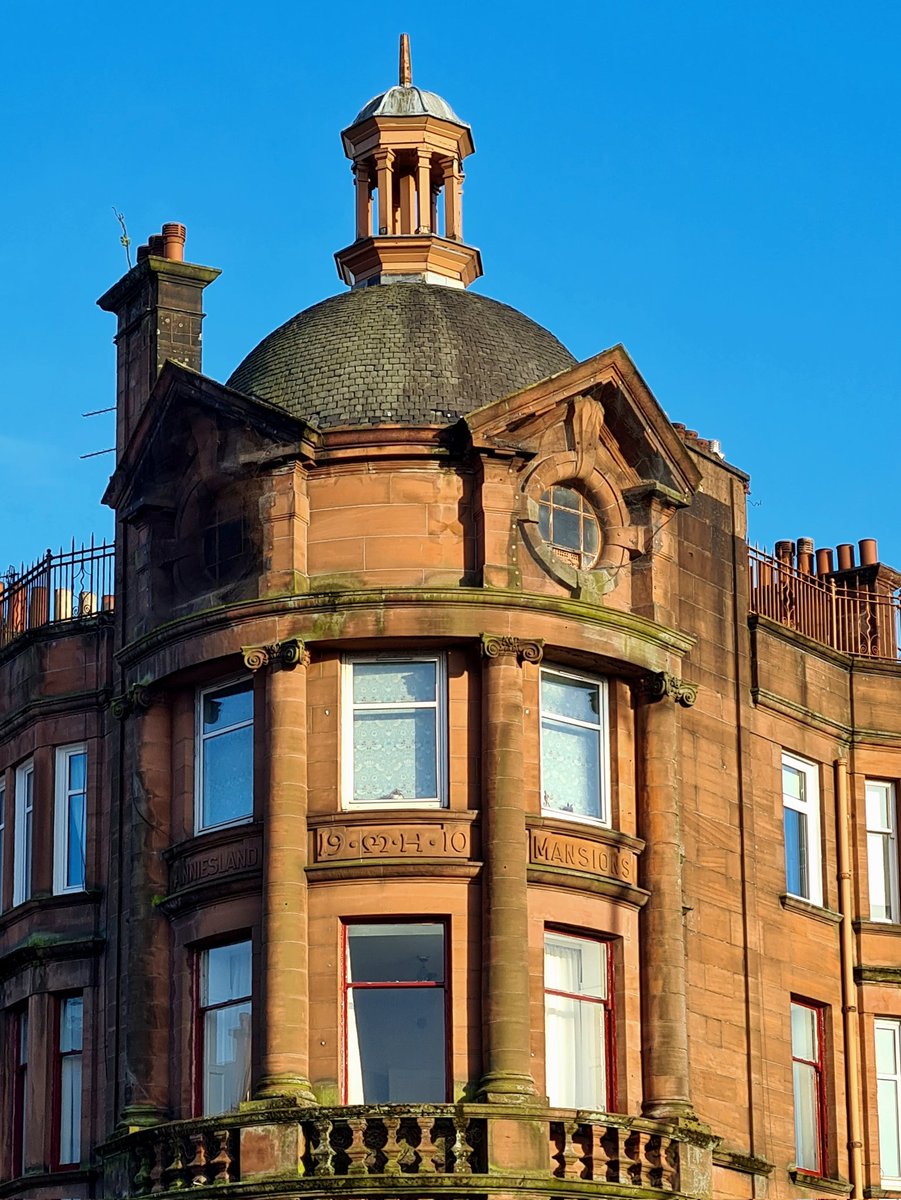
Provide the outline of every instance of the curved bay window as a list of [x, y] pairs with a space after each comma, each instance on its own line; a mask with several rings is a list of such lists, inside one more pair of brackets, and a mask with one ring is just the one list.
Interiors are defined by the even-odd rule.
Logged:
[[597, 559], [600, 548], [600, 531], [597, 519], [586, 499], [574, 489], [555, 485], [542, 494], [538, 502], [540, 534], [560, 560], [577, 569], [589, 570]]
[[345, 1036], [345, 1094], [347, 1103], [437, 1103], [447, 1101], [447, 1068], [445, 931], [443, 923], [351, 924], [346, 926]]

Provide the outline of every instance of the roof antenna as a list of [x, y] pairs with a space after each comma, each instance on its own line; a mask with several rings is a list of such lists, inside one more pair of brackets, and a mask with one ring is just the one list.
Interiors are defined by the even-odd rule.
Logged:
[[399, 86], [408, 87], [412, 86], [412, 71], [411, 60], [410, 39], [408, 33], [402, 33], [400, 37], [399, 62]]
[[122, 234], [120, 241], [125, 250], [128, 268], [131, 269], [132, 265], [130, 249], [131, 240], [128, 235], [125, 221], [124, 214], [116, 209], [116, 205], [112, 205], [113, 211], [122, 229]]

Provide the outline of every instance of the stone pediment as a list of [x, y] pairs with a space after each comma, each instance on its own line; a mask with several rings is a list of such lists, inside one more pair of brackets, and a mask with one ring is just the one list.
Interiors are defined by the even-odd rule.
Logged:
[[573, 478], [585, 478], [595, 467], [615, 477], [620, 489], [653, 484], [673, 494], [673, 500], [688, 504], [700, 481], [699, 469], [623, 346], [618, 345], [541, 382], [489, 404], [463, 418], [474, 444], [489, 449], [492, 444], [525, 450], [536, 456], [562, 449], [562, 439], [574, 459]]

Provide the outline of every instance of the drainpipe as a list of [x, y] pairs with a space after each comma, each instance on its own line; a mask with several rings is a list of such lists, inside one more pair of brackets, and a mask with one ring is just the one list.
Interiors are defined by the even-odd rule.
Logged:
[[839, 758], [834, 762], [836, 791], [839, 908], [842, 918], [839, 928], [842, 987], [842, 1009], [849, 1160], [849, 1171], [851, 1186], [850, 1200], [863, 1200], [862, 1120], [860, 1096], [859, 1031], [856, 985], [854, 979], [854, 954], [852, 920], [852, 877], [849, 830], [850, 814], [847, 759]]

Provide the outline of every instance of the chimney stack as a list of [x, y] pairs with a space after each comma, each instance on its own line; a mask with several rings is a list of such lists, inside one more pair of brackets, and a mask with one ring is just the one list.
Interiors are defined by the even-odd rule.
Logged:
[[136, 265], [96, 302], [102, 309], [117, 314], [118, 326], [115, 340], [117, 348], [117, 422], [116, 445], [118, 462], [141, 416], [161, 368], [167, 359], [200, 372], [202, 368], [201, 326], [203, 320], [202, 297], [204, 288], [221, 273], [216, 269], [184, 262], [185, 226], [175, 222], [164, 224], [161, 232], [150, 236], [146, 245], [138, 248]]

